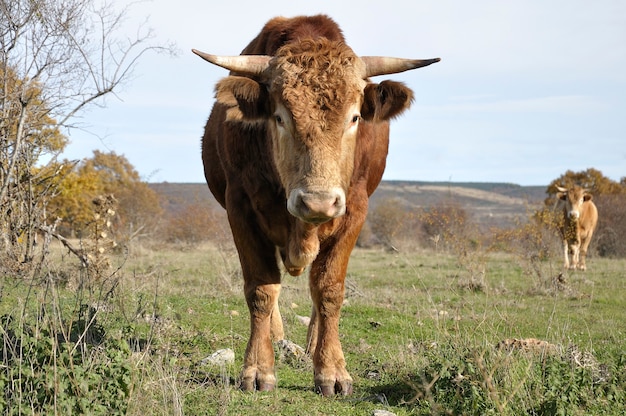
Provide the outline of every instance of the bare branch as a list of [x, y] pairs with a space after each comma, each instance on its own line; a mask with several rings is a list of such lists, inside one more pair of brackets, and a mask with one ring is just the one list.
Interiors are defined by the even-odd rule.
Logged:
[[[124, 25], [134, 3], [117, 10], [108, 0], [0, 0], [0, 210], [6, 217], [4, 222], [0, 222], [0, 254], [19, 251], [20, 263], [32, 257], [30, 240], [34, 230], [46, 223], [46, 208], [48, 199], [59, 182], [48, 175], [53, 169], [56, 158], [64, 144], [64, 138], [59, 138], [57, 126], [73, 127], [70, 122], [85, 108], [102, 102], [102, 98], [115, 93], [124, 83], [129, 81], [138, 62], [149, 52], [175, 54], [175, 46], [156, 43], [153, 31], [144, 23], [139, 26], [134, 36], [127, 36]], [[53, 154], [47, 166], [36, 166], [42, 156]], [[38, 174], [38, 169], [49, 168], [45, 173]], [[25, 237], [28, 241], [22, 244]]]
[[87, 267], [89, 264], [89, 260], [86, 254], [80, 249], [75, 248], [68, 239], [64, 237], [56, 232], [52, 230], [52, 227], [44, 226], [40, 226], [36, 229], [53, 237], [63, 244], [64, 248], [65, 247], [80, 260], [83, 267]]

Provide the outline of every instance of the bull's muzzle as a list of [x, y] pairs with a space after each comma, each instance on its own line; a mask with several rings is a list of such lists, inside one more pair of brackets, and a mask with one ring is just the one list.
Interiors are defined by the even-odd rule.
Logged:
[[287, 207], [289, 212], [296, 217], [305, 222], [318, 225], [345, 214], [346, 208], [346, 201], [345, 192], [340, 188], [332, 188], [331, 190], [317, 191], [309, 191], [298, 188], [292, 191], [289, 196], [287, 203]]

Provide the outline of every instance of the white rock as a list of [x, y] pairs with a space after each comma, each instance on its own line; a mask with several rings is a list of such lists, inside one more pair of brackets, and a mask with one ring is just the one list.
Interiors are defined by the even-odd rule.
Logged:
[[374, 416], [396, 416], [396, 414], [386, 410], [374, 410], [372, 414]]
[[230, 364], [234, 363], [235, 359], [235, 354], [233, 350], [229, 348], [225, 349], [221, 349], [216, 351], [209, 356], [203, 359], [201, 362], [202, 365], [214, 365], [225, 366], [226, 364]]
[[280, 361], [285, 362], [291, 365], [306, 363], [309, 359], [308, 355], [307, 355], [305, 349], [291, 341], [282, 339], [276, 342], [278, 349], [278, 356]]
[[310, 317], [304, 316], [302, 316], [296, 315], [296, 319], [301, 323], [306, 326], [308, 326], [310, 322]]

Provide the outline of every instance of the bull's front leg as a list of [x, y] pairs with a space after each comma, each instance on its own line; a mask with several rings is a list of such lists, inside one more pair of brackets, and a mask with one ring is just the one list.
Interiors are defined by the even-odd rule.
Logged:
[[580, 252], [579, 257], [579, 261], [577, 266], [578, 270], [585, 271], [586, 269], [586, 250], [581, 249]]
[[255, 218], [246, 209], [248, 205], [240, 203], [240, 199], [235, 199], [236, 202], [229, 203], [227, 210], [235, 244], [238, 251], [244, 282], [244, 292], [250, 315], [250, 334], [244, 357], [244, 362], [241, 377], [241, 388], [246, 391], [258, 390], [263, 391], [273, 390], [276, 386], [275, 361], [272, 337], [283, 338], [283, 328], [278, 305], [278, 299], [280, 291], [280, 271], [275, 257], [276, 249], [272, 242], [260, 234], [249, 231], [255, 229], [256, 225], [243, 219]]
[[[352, 202], [362, 209], [352, 210], [348, 209], [339, 226], [340, 230], [331, 237], [323, 240], [317, 257], [312, 263], [309, 274], [310, 291], [313, 304], [311, 319], [307, 336], [307, 348], [313, 359], [315, 389], [326, 397], [335, 394], [350, 395], [353, 390], [353, 380], [346, 368], [346, 363], [339, 337], [339, 329], [340, 311], [344, 300], [345, 280], [350, 255], [355, 245], [366, 215], [368, 202], [367, 195], [356, 192], [352, 196]], [[320, 229], [320, 235], [324, 236], [325, 230], [323, 225]]]
[[568, 269], [570, 265], [569, 257], [570, 253], [570, 247], [568, 242], [565, 238], [565, 240], [563, 240], [564, 254], [564, 264], [563, 268], [566, 269]]
[[246, 282], [244, 287], [245, 295], [250, 314], [250, 335], [244, 358], [244, 365], [242, 373], [242, 389], [246, 391], [272, 391], [276, 385], [274, 349], [272, 343], [272, 337], [282, 339], [283, 335], [282, 321], [278, 309], [278, 297], [280, 290], [280, 284], [259, 284]]
[[350, 395], [353, 389], [353, 381], [346, 368], [346, 363], [339, 337], [339, 329], [340, 311], [344, 300], [345, 280], [349, 258], [365, 218], [365, 214], [356, 217], [349, 211], [346, 215], [346, 224], [343, 234], [334, 239], [334, 243], [327, 242], [320, 247], [320, 253], [311, 266], [309, 278], [311, 296], [313, 304], [311, 319], [307, 336], [307, 348], [313, 359], [314, 371], [314, 378], [316, 390], [326, 396], [337, 394]]
[[308, 339], [307, 343], [309, 352], [312, 356], [314, 367], [314, 379], [316, 391], [325, 396], [339, 394], [348, 395], [352, 393], [352, 385], [353, 381], [346, 369], [346, 364], [341, 344], [339, 338], [339, 327], [340, 311], [344, 296], [344, 283], [345, 273], [342, 277], [325, 275], [314, 277], [314, 268], [313, 267], [311, 281], [311, 295], [313, 303], [312, 319], [309, 325]]
[[570, 269], [575, 270], [578, 268], [580, 256], [580, 241], [579, 243], [578, 241], [571, 244], [570, 245], [570, 250], [571, 258]]
[[586, 257], [588, 248], [590, 241], [590, 235], [585, 239], [583, 240], [580, 247], [579, 256], [578, 269], [582, 271], [586, 271]]

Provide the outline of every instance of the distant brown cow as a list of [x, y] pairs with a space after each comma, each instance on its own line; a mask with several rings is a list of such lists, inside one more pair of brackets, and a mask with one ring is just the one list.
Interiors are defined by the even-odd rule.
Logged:
[[315, 387], [324, 395], [352, 393], [352, 379], [347, 371], [338, 330], [348, 260], [366, 217], [369, 197], [381, 181], [388, 149], [389, 121], [407, 109], [413, 97], [412, 91], [401, 83], [386, 81], [377, 84], [370, 81], [369, 77], [411, 70], [439, 61], [357, 56], [346, 44], [338, 25], [326, 16], [271, 19], [239, 56], [215, 56], [193, 50], [205, 60], [230, 70], [230, 75], [217, 83], [215, 104], [205, 128], [202, 144], [202, 155], [206, 179], [212, 193], [226, 210], [242, 268], [245, 294], [251, 321], [251, 331], [244, 359], [241, 387], [245, 390], [271, 390], [275, 388], [274, 352], [270, 338], [283, 339], [283, 329], [277, 302], [280, 290], [281, 274], [277, 257], [291, 275], [298, 276], [310, 265], [309, 278], [313, 309], [307, 337], [308, 349], [313, 358]]
[[586, 190], [576, 185], [569, 188], [557, 187], [558, 191], [557, 196], [562, 202], [563, 214], [563, 224], [560, 230], [564, 246], [564, 268], [586, 270], [585, 259], [590, 242], [598, 220], [598, 212], [596, 207], [592, 200], [592, 196]]

